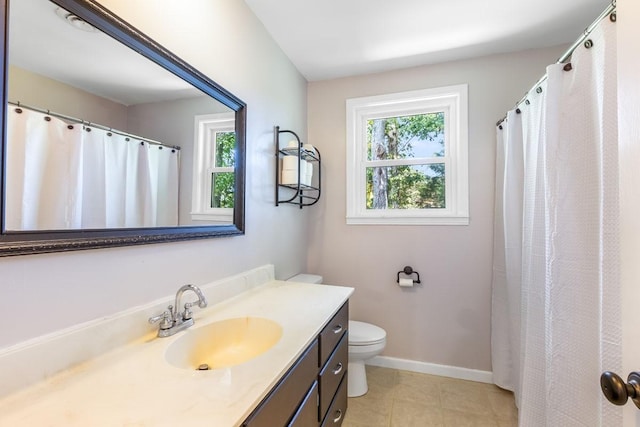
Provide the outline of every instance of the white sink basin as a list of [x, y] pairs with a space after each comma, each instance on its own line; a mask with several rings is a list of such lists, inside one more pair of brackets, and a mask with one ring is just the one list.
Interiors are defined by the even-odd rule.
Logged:
[[276, 344], [282, 336], [282, 327], [277, 323], [268, 319], [256, 317], [243, 317], [223, 320], [212, 323], [196, 329], [189, 330], [169, 346], [165, 355], [167, 362], [176, 367], [192, 370], [199, 369], [215, 369], [242, 364], [264, 353]]

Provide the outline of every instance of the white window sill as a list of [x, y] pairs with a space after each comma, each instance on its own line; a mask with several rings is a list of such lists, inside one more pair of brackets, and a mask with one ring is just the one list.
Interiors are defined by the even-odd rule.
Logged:
[[233, 210], [229, 209], [230, 213], [191, 213], [191, 217], [192, 221], [197, 221], [221, 223], [233, 223]]
[[457, 217], [448, 216], [438, 217], [434, 216], [430, 217], [399, 217], [379, 216], [377, 217], [347, 217], [346, 220], [347, 225], [460, 225], [464, 226], [469, 225], [469, 217], [465, 216]]

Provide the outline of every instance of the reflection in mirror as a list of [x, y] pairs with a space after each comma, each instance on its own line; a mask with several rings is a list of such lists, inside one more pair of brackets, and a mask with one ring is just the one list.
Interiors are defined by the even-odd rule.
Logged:
[[[168, 71], [150, 61], [53, 3], [42, 0], [13, 1], [10, 11], [10, 32], [8, 88], [7, 151], [6, 230], [91, 229], [191, 225], [203, 220], [212, 223], [232, 223], [232, 197], [216, 216], [189, 211], [200, 203], [192, 203], [192, 183], [198, 185], [202, 177], [193, 176], [194, 141], [202, 137], [194, 134], [194, 117], [225, 112], [233, 119], [232, 110], [202, 93]], [[233, 145], [225, 144], [218, 157], [232, 155]], [[209, 202], [208, 210], [220, 208]], [[233, 175], [232, 169], [225, 173]]]
[[[8, 22], [9, 34], [6, 105], [6, 132], [4, 147], [3, 241], [23, 243], [18, 236], [28, 232], [29, 240], [47, 240], [50, 247], [57, 233], [67, 239], [76, 237], [72, 230], [96, 232], [91, 237], [109, 236], [109, 246], [242, 233], [244, 186], [244, 104], [239, 100], [95, 3], [79, 0], [12, 0]], [[141, 229], [159, 229], [148, 242], [138, 236], [148, 234]], [[100, 234], [104, 230], [123, 230], [121, 235], [111, 232]], [[85, 247], [104, 246], [93, 241]], [[126, 240], [135, 234], [134, 242]]]

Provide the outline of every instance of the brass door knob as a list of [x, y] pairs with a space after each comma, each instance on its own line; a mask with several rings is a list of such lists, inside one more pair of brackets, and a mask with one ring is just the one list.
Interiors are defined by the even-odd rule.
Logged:
[[626, 384], [619, 375], [609, 371], [606, 371], [601, 375], [600, 380], [601, 388], [606, 398], [612, 403], [616, 405], [624, 405], [630, 397], [639, 409], [640, 407], [640, 373], [636, 372], [631, 372], [629, 375]]

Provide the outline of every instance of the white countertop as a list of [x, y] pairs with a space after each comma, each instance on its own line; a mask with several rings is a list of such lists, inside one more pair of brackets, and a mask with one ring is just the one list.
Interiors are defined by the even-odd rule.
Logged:
[[353, 288], [273, 281], [220, 303], [203, 310], [194, 310], [195, 325], [186, 331], [193, 330], [215, 321], [242, 316], [258, 316], [277, 321], [283, 328], [282, 337], [276, 345], [263, 354], [241, 365], [208, 371], [192, 371], [174, 367], [165, 361], [165, 352], [168, 346], [185, 333], [184, 331], [167, 338], [156, 338], [154, 334], [150, 334], [129, 345], [122, 347], [55, 375], [33, 386], [12, 394], [0, 400], [0, 426], [92, 426], [205, 426], [226, 427], [239, 426], [319, 333], [323, 326], [352, 294]]

